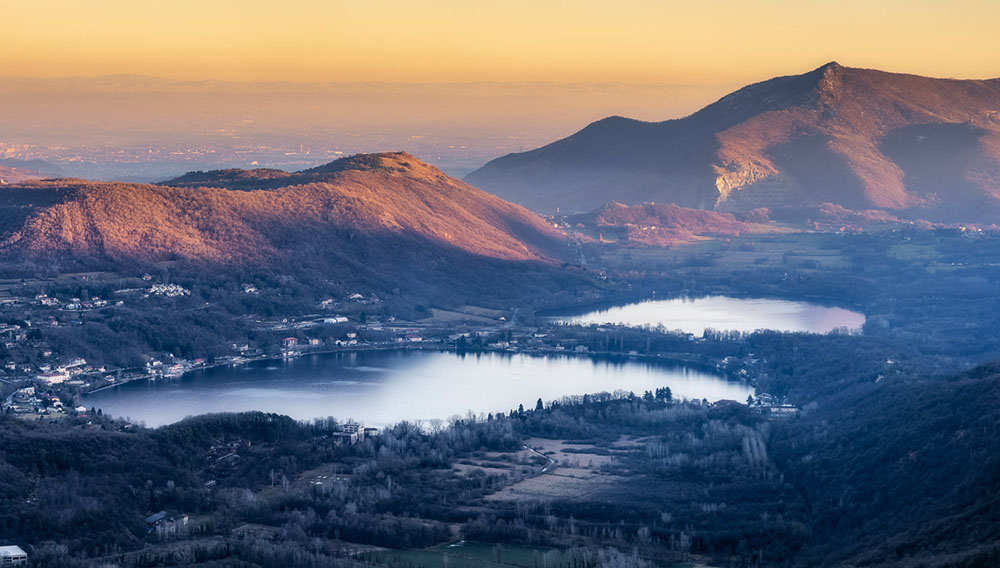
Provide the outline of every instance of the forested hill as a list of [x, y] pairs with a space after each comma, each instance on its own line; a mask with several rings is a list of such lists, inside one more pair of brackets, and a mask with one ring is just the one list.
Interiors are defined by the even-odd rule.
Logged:
[[742, 211], [760, 207], [813, 206], [826, 201], [852, 209], [882, 209], [937, 221], [996, 220], [1000, 203], [1000, 80], [956, 80], [931, 78], [840, 66], [834, 62], [800, 75], [780, 77], [747, 86], [685, 118], [649, 123], [615, 116], [595, 122], [575, 134], [538, 149], [500, 157], [465, 178], [471, 183], [540, 212], [585, 212], [613, 199], [632, 205], [645, 202], [673, 202], [686, 207]]
[[1000, 447], [994, 431], [1000, 420], [1000, 363], [992, 363], [955, 376], [861, 384], [820, 400], [817, 408], [780, 432], [771, 450], [782, 465], [786, 479], [797, 485], [811, 506], [813, 536], [796, 560], [802, 566], [996, 566], [1000, 553]]
[[[515, 285], [525, 272], [555, 269], [567, 249], [564, 235], [533, 213], [455, 179], [403, 152], [350, 157], [305, 174], [231, 170], [187, 175], [177, 184], [197, 187], [88, 182], [81, 180], [46, 180], [7, 186], [0, 191], [4, 234], [0, 259], [7, 267], [22, 266], [34, 260], [68, 268], [132, 267], [169, 261], [209, 269], [249, 267], [338, 282], [354, 282], [379, 291], [430, 284], [454, 288], [479, 278], [484, 286]], [[267, 189], [247, 190], [253, 182]], [[226, 188], [237, 184], [244, 192]]]

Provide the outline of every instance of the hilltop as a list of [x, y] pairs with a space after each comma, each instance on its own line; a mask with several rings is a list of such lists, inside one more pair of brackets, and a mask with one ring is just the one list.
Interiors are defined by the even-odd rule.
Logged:
[[317, 282], [349, 283], [380, 291], [424, 289], [437, 295], [466, 284], [477, 289], [510, 286], [526, 273], [555, 269], [565, 247], [562, 234], [533, 213], [455, 179], [403, 152], [348, 157], [308, 172], [290, 173], [277, 170], [230, 170], [191, 173], [165, 185], [90, 182], [82, 180], [43, 180], [8, 186], [0, 192], [3, 237], [0, 258], [10, 268], [32, 258], [75, 268], [136, 266], [169, 262], [216, 272], [225, 269], [258, 269], [286, 273]]
[[880, 209], [903, 215], [944, 221], [994, 219], [1000, 205], [1000, 79], [980, 80], [941, 79], [846, 67], [833, 62], [801, 75], [780, 77], [745, 87], [685, 118], [649, 123], [615, 116], [603, 119], [566, 138], [538, 149], [498, 158], [465, 178], [472, 184], [541, 212], [583, 212], [614, 199], [625, 203], [674, 202], [685, 207], [741, 212], [760, 207], [814, 206], [827, 201], [854, 210]]

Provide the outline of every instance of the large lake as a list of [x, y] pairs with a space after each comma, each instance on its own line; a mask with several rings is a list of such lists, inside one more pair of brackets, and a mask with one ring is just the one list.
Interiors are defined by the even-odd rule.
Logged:
[[314, 355], [291, 360], [259, 362], [235, 367], [218, 367], [189, 373], [177, 379], [133, 382], [85, 396], [84, 404], [118, 417], [128, 417], [153, 427], [174, 422], [190, 415], [257, 410], [279, 413], [303, 420], [331, 416], [341, 420], [353, 418], [363, 423], [382, 426], [404, 420], [445, 419], [471, 411], [475, 413], [507, 412], [521, 404], [532, 409], [539, 397], [546, 402], [566, 396], [622, 389], [640, 393], [668, 385], [677, 398], [744, 401], [753, 390], [749, 386], [690, 369], [636, 361], [620, 362], [575, 356], [536, 356], [496, 353], [465, 354], [431, 351], [385, 351]]
[[707, 330], [750, 332], [763, 329], [787, 332], [827, 333], [840, 329], [859, 331], [866, 321], [865, 315], [841, 308], [821, 306], [809, 303], [776, 299], [749, 299], [718, 296], [707, 296], [699, 298], [680, 298], [665, 300], [652, 300], [601, 309], [578, 315], [555, 317], [558, 321], [581, 325], [604, 324], [618, 324], [637, 327], [650, 326], [655, 328], [662, 325], [666, 330], [678, 330], [700, 336]]

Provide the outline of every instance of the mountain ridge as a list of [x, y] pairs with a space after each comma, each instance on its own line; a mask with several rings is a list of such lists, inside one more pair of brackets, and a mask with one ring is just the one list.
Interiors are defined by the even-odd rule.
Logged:
[[[975, 80], [941, 79], [847, 67], [832, 62], [804, 74], [778, 77], [746, 86], [685, 117], [654, 123], [610, 116], [587, 126], [577, 133], [536, 150], [500, 157], [465, 177], [468, 182], [544, 213], [571, 206], [573, 213], [595, 208], [612, 199], [635, 205], [646, 201], [675, 202], [684, 207], [738, 211], [759, 207], [830, 202], [854, 209], [884, 209], [947, 220], [1000, 209], [1000, 79]], [[938, 146], [933, 169], [920, 157], [924, 141]]]

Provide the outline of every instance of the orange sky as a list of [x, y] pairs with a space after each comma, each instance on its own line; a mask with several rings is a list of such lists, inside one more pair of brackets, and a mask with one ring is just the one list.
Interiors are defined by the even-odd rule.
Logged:
[[834, 58], [846, 65], [941, 76], [980, 78], [1000, 76], [999, 3], [994, 0], [843, 0], [839, 1], [785, 0], [672, 2], [664, 0], [505, 0], [501, 2], [369, 0], [0, 0], [4, 23], [0, 41], [0, 74], [11, 76], [86, 76], [126, 73], [185, 79], [324, 81], [609, 81], [702, 84], [735, 83], [806, 71]]

